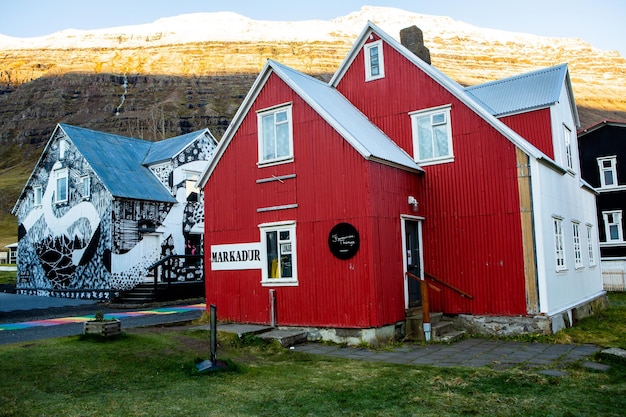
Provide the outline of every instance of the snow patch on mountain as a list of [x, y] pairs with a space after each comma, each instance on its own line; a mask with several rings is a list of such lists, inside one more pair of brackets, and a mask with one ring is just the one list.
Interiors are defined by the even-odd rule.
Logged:
[[477, 27], [448, 17], [419, 14], [395, 8], [364, 6], [358, 11], [331, 20], [277, 21], [254, 20], [233, 12], [197, 13], [159, 19], [152, 23], [92, 30], [67, 29], [45, 36], [29, 38], [16, 38], [0, 34], [0, 50], [35, 49], [133, 48], [207, 42], [345, 42], [350, 43], [363, 29], [369, 20], [398, 39], [400, 29], [413, 25], [417, 26], [423, 31], [426, 45], [434, 38], [453, 41], [468, 39], [486, 43], [507, 43], [528, 44], [537, 47], [564, 47], [576, 49], [591, 49], [591, 45], [576, 38], [555, 38]]

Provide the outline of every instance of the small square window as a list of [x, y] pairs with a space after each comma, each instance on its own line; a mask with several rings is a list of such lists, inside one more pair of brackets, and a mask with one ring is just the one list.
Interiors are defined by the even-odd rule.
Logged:
[[291, 105], [267, 111], [259, 112], [258, 117], [259, 163], [262, 164], [278, 162], [287, 162], [293, 159], [293, 144], [291, 114]]
[[384, 77], [384, 59], [383, 54], [382, 41], [379, 40], [365, 45], [363, 50], [365, 60], [364, 64], [365, 68], [365, 77], [366, 81], [370, 81], [382, 78]]

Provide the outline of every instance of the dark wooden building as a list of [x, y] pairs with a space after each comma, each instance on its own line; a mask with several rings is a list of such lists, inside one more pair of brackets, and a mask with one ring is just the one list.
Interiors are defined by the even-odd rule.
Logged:
[[602, 265], [605, 290], [626, 290], [626, 257], [625, 224], [624, 213], [626, 213], [626, 122], [609, 121], [605, 120], [579, 132], [579, 147], [582, 177], [598, 192], [597, 203], [601, 261]]

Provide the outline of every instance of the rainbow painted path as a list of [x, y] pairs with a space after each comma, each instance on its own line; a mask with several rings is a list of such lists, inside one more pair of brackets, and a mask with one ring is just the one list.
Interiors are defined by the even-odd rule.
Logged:
[[[86, 315], [84, 316], [78, 316], [58, 318], [11, 323], [0, 324], [0, 331], [24, 329], [34, 327], [43, 327], [74, 323], [78, 323], [94, 319], [94, 315]], [[150, 315], [166, 315], [199, 310], [206, 310], [206, 303], [185, 306], [167, 307], [146, 310], [104, 314], [105, 318], [114, 319], [121, 319], [129, 317], [136, 317]]]

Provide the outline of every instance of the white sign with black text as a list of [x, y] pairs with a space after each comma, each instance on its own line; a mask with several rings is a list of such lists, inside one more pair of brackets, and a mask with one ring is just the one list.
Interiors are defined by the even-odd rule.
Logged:
[[211, 245], [211, 270], [235, 270], [258, 269], [262, 269], [261, 254], [261, 242], [257, 243], [226, 244], [220, 245]]

